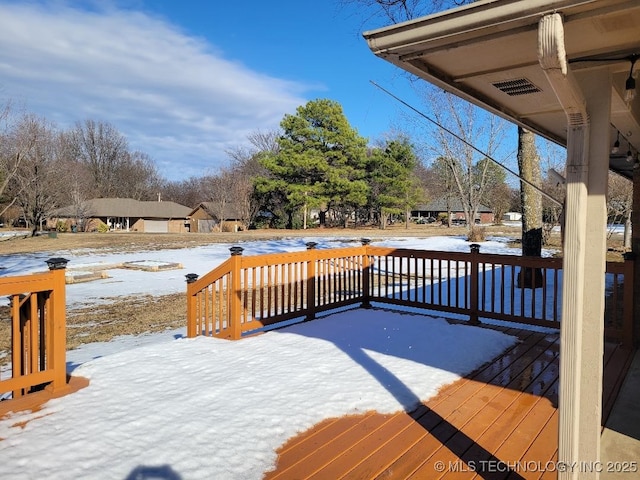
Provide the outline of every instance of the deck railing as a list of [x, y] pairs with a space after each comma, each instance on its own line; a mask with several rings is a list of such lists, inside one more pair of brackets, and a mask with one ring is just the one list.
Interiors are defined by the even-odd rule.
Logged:
[[309, 244], [306, 252], [280, 253], [248, 257], [242, 257], [242, 247], [231, 248], [231, 257], [215, 269], [201, 278], [193, 274], [187, 275], [188, 302], [187, 306], [188, 336], [203, 335], [237, 339], [245, 333], [297, 318], [313, 319], [317, 313], [363, 301], [363, 276], [366, 251], [360, 247], [329, 250], [315, 250], [315, 244]]
[[0, 296], [10, 296], [11, 344], [11, 370], [0, 371], [0, 395], [11, 392], [14, 399], [46, 387], [57, 394], [67, 389], [66, 362], [65, 276], [66, 259], [52, 258], [47, 261], [49, 272], [15, 277], [0, 278]]
[[631, 346], [634, 341], [633, 314], [633, 306], [634, 262], [631, 255], [625, 255], [625, 262], [606, 262], [606, 285], [605, 308], [605, 336], [608, 340], [620, 343], [625, 346]]
[[[562, 291], [562, 259], [489, 254], [480, 253], [480, 245], [472, 244], [470, 253], [403, 249], [372, 246], [364, 239], [360, 247], [321, 250], [310, 242], [306, 251], [243, 257], [241, 247], [232, 247], [231, 258], [200, 279], [194, 274], [187, 275], [188, 317], [188, 336], [204, 335], [233, 339], [296, 319], [313, 319], [317, 313], [359, 303], [366, 307], [372, 302], [413, 307], [469, 316], [470, 323], [477, 323], [484, 318], [559, 329], [561, 319]], [[607, 316], [605, 327], [607, 337], [620, 342], [632, 341], [632, 261], [607, 263]], [[537, 288], [521, 288], [526, 279], [534, 281]]]

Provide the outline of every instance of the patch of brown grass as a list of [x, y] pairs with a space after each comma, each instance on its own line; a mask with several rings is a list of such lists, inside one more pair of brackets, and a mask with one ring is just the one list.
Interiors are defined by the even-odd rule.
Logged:
[[[169, 329], [174, 329], [186, 326], [186, 295], [182, 293], [154, 297], [149, 295], [122, 298], [106, 299], [112, 303], [90, 306], [67, 311], [67, 350], [74, 349], [85, 343], [102, 342], [107, 342], [120, 335], [137, 335], [149, 332], [159, 332]], [[10, 350], [11, 334], [10, 312], [8, 307], [0, 307], [0, 354], [5, 353], [4, 357], [0, 358], [0, 367], [10, 362], [9, 354]]]
[[119, 335], [137, 335], [149, 332], [155, 332], [182, 327], [186, 325], [186, 295], [182, 293], [154, 297], [149, 295], [112, 299], [113, 303], [85, 307], [67, 312], [67, 343], [68, 349], [73, 349], [84, 343], [103, 342], [108, 341]]
[[[0, 255], [39, 252], [49, 252], [53, 256], [64, 255], [64, 251], [82, 250], [86, 254], [108, 251], [126, 252], [133, 251], [189, 248], [203, 245], [297, 237], [317, 236], [329, 239], [350, 237], [355, 239], [368, 238], [373, 239], [398, 236], [415, 237], [424, 237], [446, 235], [464, 235], [465, 227], [448, 228], [444, 226], [433, 224], [419, 225], [411, 224], [409, 229], [397, 224], [382, 230], [372, 227], [360, 228], [312, 228], [305, 230], [274, 230], [268, 229], [239, 231], [235, 233], [220, 232], [175, 234], [171, 233], [110, 232], [106, 233], [58, 233], [56, 239], [46, 236], [11, 238], [0, 240]], [[485, 227], [488, 233], [496, 235], [519, 235], [521, 229], [497, 225]]]

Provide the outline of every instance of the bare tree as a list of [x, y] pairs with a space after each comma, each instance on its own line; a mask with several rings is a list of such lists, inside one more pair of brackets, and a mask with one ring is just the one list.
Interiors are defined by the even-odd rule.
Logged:
[[[541, 256], [542, 251], [543, 237], [542, 206], [542, 194], [531, 185], [541, 186], [541, 179], [540, 164], [535, 143], [535, 135], [531, 131], [518, 126], [518, 162], [521, 178], [526, 181], [521, 181], [522, 215], [522, 256]], [[543, 278], [540, 269], [522, 268], [518, 280], [518, 287], [523, 288], [537, 288], [543, 286]]]
[[[474, 2], [472, 0], [342, 0], [341, 4], [346, 7], [351, 6], [359, 7], [364, 14], [363, 18], [367, 23], [377, 19], [386, 19], [395, 23], [446, 9], [452, 7]], [[539, 199], [528, 189], [524, 190], [526, 184], [522, 183], [523, 211], [523, 255], [540, 255], [537, 245], [542, 243], [542, 209], [537, 206]], [[534, 165], [537, 158], [535, 151], [530, 148], [525, 152], [518, 151], [519, 162], [525, 170], [524, 175], [533, 174], [532, 183], [540, 186], [539, 166]], [[535, 146], [533, 133], [523, 129], [519, 129], [519, 145]]]
[[[559, 147], [548, 142], [542, 142], [539, 147], [532, 151], [536, 154], [540, 151], [540, 158], [535, 158], [528, 160], [536, 164], [540, 165], [540, 173], [541, 177], [539, 185], [545, 193], [541, 198], [541, 205], [542, 245], [550, 243], [551, 235], [554, 229], [559, 225], [561, 230], [561, 237], [563, 237], [564, 229], [564, 200], [566, 193], [566, 189], [564, 177], [565, 173], [564, 151]], [[530, 168], [524, 168], [523, 173], [529, 172]], [[551, 201], [549, 197], [553, 198], [557, 201]], [[523, 232], [525, 227], [523, 222]]]
[[124, 136], [118, 132], [116, 128], [109, 123], [87, 120], [82, 123], [77, 123], [75, 128], [70, 133], [71, 151], [75, 158], [89, 170], [92, 180], [92, 188], [95, 197], [116, 197], [119, 189], [118, 184], [124, 180], [122, 173], [122, 166], [129, 158], [128, 145]]
[[87, 201], [95, 196], [91, 175], [87, 167], [74, 156], [73, 151], [73, 143], [68, 132], [62, 132], [58, 134], [59, 150], [59, 163], [61, 170], [65, 172], [64, 176], [65, 180], [65, 188], [61, 189], [58, 196], [60, 205], [66, 207], [71, 207], [73, 213], [75, 224], [81, 231], [85, 231], [88, 226], [87, 220], [92, 215], [87, 205]]
[[224, 168], [216, 175], [212, 175], [205, 177], [204, 182], [206, 189], [206, 200], [208, 203], [209, 214], [213, 217], [218, 219], [220, 230], [223, 231], [225, 222], [228, 218], [229, 208], [233, 194], [232, 181], [232, 175], [229, 169]]
[[506, 123], [494, 115], [488, 114], [469, 103], [452, 95], [446, 94], [430, 95], [433, 113], [437, 122], [451, 132], [455, 133], [457, 137], [440, 128], [435, 131], [436, 143], [430, 146], [434, 152], [448, 168], [453, 189], [464, 213], [468, 230], [472, 233], [481, 202], [490, 186], [495, 184], [496, 166], [477, 152], [476, 147], [490, 157], [494, 157], [503, 139]]
[[231, 188], [233, 203], [240, 220], [245, 228], [249, 228], [253, 223], [259, 211], [260, 205], [256, 198], [254, 184], [254, 180], [257, 176], [265, 174], [265, 170], [259, 161], [259, 154], [255, 154], [250, 157], [243, 160], [238, 159], [233, 162], [230, 172], [229, 179], [231, 183]]
[[227, 173], [227, 179], [230, 183], [230, 199], [244, 227], [248, 228], [254, 221], [259, 211], [260, 203], [255, 196], [254, 178], [267, 175], [267, 171], [259, 160], [263, 155], [276, 154], [279, 150], [278, 139], [281, 133], [276, 130], [264, 132], [257, 131], [249, 134], [247, 138], [252, 148], [241, 148], [231, 149], [226, 152], [231, 160], [231, 166]]
[[529, 183], [521, 182], [522, 210], [522, 247], [524, 256], [541, 256], [543, 235], [542, 228], [542, 194], [531, 185], [541, 185], [541, 177], [540, 164], [535, 143], [535, 135], [530, 131], [518, 126], [518, 164], [521, 177]]
[[182, 205], [194, 208], [206, 200], [206, 192], [205, 179], [198, 177], [190, 177], [190, 178], [178, 181], [163, 181], [159, 188], [163, 199], [168, 201], [172, 201]]
[[494, 223], [498, 225], [502, 224], [504, 214], [508, 211], [511, 205], [512, 190], [506, 183], [502, 182], [495, 185], [486, 192], [483, 202], [487, 207], [491, 208], [494, 215]]
[[442, 199], [445, 203], [447, 214], [446, 220], [448, 229], [452, 227], [452, 211], [453, 201], [455, 197], [454, 184], [453, 176], [449, 164], [450, 162], [441, 157], [437, 157], [431, 164], [429, 169], [431, 176], [429, 188], [435, 198]]
[[126, 154], [117, 169], [116, 176], [118, 180], [113, 190], [114, 194], [119, 197], [133, 198], [137, 200], [153, 200], [157, 198], [161, 188], [162, 180], [152, 159], [146, 153], [135, 151], [136, 152]]
[[365, 20], [372, 21], [376, 20], [381, 21], [389, 20], [395, 23], [440, 11], [450, 7], [462, 5], [466, 3], [470, 3], [475, 0], [339, 0], [339, 4], [345, 7], [353, 5], [361, 8], [365, 13]]
[[633, 183], [627, 179], [617, 174], [610, 172], [609, 177], [609, 183], [607, 201], [608, 218], [611, 223], [624, 223], [624, 249], [631, 250], [631, 215], [633, 203]]
[[269, 130], [271, 131], [264, 132], [258, 131], [250, 133], [247, 138], [252, 146], [252, 155], [258, 153], [277, 153], [280, 147], [279, 146], [278, 139], [282, 133], [278, 130]]
[[21, 151], [23, 156], [16, 174], [13, 186], [17, 203], [21, 209], [24, 217], [32, 229], [32, 235], [36, 234], [37, 230], [41, 229], [53, 210], [59, 206], [58, 201], [59, 191], [64, 188], [63, 181], [64, 172], [60, 168], [60, 144], [53, 126], [48, 124], [45, 120], [32, 115], [27, 115], [17, 124], [16, 139], [21, 145], [29, 145]]
[[15, 204], [17, 199], [16, 195], [18, 192], [15, 187], [9, 192], [11, 186], [17, 174], [26, 152], [30, 150], [32, 146], [33, 138], [25, 137], [19, 134], [18, 121], [14, 115], [11, 108], [11, 104], [8, 102], [0, 107], [0, 217], [3, 217], [6, 212]]

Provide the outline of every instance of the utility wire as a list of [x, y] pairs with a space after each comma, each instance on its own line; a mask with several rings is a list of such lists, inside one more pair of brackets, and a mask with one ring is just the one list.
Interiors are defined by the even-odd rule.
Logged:
[[560, 206], [563, 206], [563, 203], [544, 191], [539, 187], [524, 178], [509, 168], [502, 164], [455, 133], [431, 118], [414, 107], [390, 92], [372, 80], [369, 80], [373, 85], [405, 106], [427, 120], [465, 144], [494, 163], [513, 175], [523, 182], [532, 187], [545, 197]]

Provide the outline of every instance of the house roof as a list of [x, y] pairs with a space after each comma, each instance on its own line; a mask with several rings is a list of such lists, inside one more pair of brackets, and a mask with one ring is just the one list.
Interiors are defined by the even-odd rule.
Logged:
[[[164, 219], [171, 218], [185, 218], [190, 214], [191, 208], [173, 202], [157, 201], [140, 201], [128, 198], [97, 198], [83, 202], [81, 208], [88, 217], [117, 217], [160, 218]], [[54, 216], [75, 216], [78, 208], [74, 205], [61, 208], [54, 212]]]
[[[640, 54], [640, 3], [636, 0], [481, 0], [465, 6], [364, 33], [370, 48], [376, 55], [434, 84], [500, 116], [531, 130], [559, 144], [567, 146], [567, 116], [538, 60], [538, 21], [546, 14], [559, 13], [563, 20], [566, 55], [570, 69], [579, 81], [595, 70], [606, 70], [612, 77], [611, 100], [611, 148], [619, 131], [623, 138], [619, 154], [610, 156], [610, 168], [631, 179], [633, 165], [625, 161], [628, 140], [636, 151], [640, 150], [640, 91], [628, 106], [624, 101], [625, 83], [630, 71], [630, 55]], [[635, 68], [640, 69], [640, 60]]]
[[[454, 198], [449, 202], [449, 206], [448, 208], [446, 199], [442, 198], [433, 201], [428, 204], [420, 204], [415, 206], [411, 211], [443, 212], [451, 211], [454, 212], [463, 212], [462, 204], [460, 200]], [[484, 205], [480, 205], [478, 208], [478, 213], [492, 213], [492, 210]]]
[[[224, 205], [223, 220], [240, 219], [240, 210], [235, 203], [228, 203]], [[206, 211], [207, 213], [213, 217], [217, 217], [216, 213], [217, 209], [215, 202], [202, 202], [195, 208], [190, 211], [189, 216], [192, 216], [197, 210], [202, 209]]]

